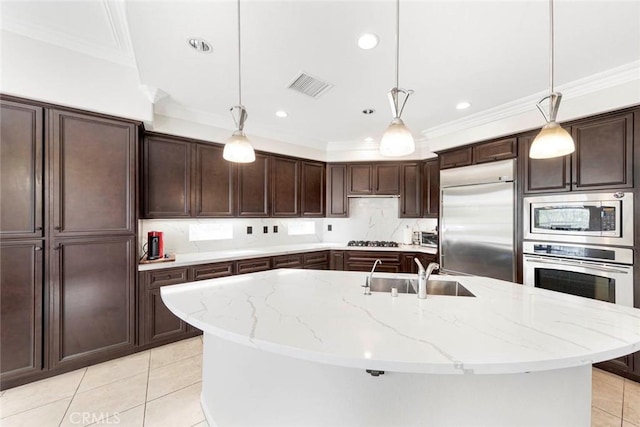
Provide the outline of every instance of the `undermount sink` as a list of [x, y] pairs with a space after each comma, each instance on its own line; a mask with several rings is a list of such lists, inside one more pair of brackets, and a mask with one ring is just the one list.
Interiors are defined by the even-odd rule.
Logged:
[[[414, 285], [417, 289], [417, 279], [410, 279], [388, 278], [375, 277], [371, 279], [370, 288], [371, 292], [391, 292], [391, 288], [396, 288], [399, 293], [408, 293], [415, 294]], [[470, 291], [457, 281], [433, 279], [427, 281], [427, 295], [463, 296], [472, 297], [476, 297]]]

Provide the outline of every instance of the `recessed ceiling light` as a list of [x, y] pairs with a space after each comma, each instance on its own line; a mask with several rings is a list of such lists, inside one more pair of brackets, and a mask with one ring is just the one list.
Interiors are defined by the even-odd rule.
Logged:
[[368, 137], [364, 138], [365, 143], [366, 142], [370, 142], [369, 143], [374, 141], [374, 138], [372, 137]]
[[366, 115], [370, 115], [376, 112], [374, 111], [376, 110], [368, 108], [363, 110], [362, 109], [362, 113]]
[[456, 109], [459, 110], [463, 110], [468, 108], [472, 105], [470, 103], [465, 101], [466, 102], [461, 102], [456, 105]]
[[283, 118], [288, 117], [288, 113], [286, 111], [280, 110], [275, 113], [277, 117]]
[[361, 49], [365, 50], [369, 50], [372, 49], [377, 46], [378, 42], [378, 36], [372, 33], [364, 33], [359, 37], [358, 41], [358, 45]]
[[214, 50], [213, 49], [210, 43], [205, 40], [201, 38], [197, 38], [193, 37], [195, 38], [189, 38], [187, 41], [188, 45], [195, 50], [200, 53], [210, 53]]

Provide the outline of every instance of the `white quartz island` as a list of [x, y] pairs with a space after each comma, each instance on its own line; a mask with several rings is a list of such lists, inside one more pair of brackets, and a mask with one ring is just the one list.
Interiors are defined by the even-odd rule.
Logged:
[[[204, 355], [202, 405], [210, 426], [521, 426], [590, 426], [591, 364], [640, 350], [640, 310], [480, 277], [442, 277], [462, 283], [476, 297], [430, 296], [424, 301], [411, 294], [373, 293], [366, 297], [361, 286], [367, 273], [284, 269], [164, 287], [161, 291], [163, 300], [173, 313], [204, 332]], [[372, 376], [365, 370], [384, 371], [384, 375]], [[375, 274], [384, 277], [411, 277], [407, 275]]]

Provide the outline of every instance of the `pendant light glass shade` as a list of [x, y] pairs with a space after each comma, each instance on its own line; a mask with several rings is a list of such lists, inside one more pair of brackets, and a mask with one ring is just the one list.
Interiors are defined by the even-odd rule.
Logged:
[[[550, 91], [549, 95], [538, 102], [536, 106], [547, 122], [534, 140], [530, 148], [529, 154], [529, 158], [540, 159], [559, 157], [569, 154], [575, 151], [575, 145], [571, 135], [556, 122], [556, 119], [562, 96], [561, 92], [554, 92], [554, 23], [553, 0], [549, 0], [550, 36], [550, 59], [549, 63]], [[549, 99], [549, 113], [547, 117], [540, 103], [547, 99]]]
[[243, 131], [236, 130], [227, 141], [224, 147], [223, 154], [223, 158], [228, 161], [238, 163], [250, 163], [255, 161], [255, 154], [254, 150]]
[[556, 122], [553, 121], [546, 124], [534, 140], [530, 148], [529, 157], [535, 159], [541, 159], [558, 157], [566, 155], [575, 151], [575, 146], [571, 135]]
[[413, 137], [410, 131], [401, 119], [401, 115], [409, 96], [414, 92], [411, 90], [400, 89], [398, 84], [399, 78], [399, 0], [396, 0], [396, 57], [395, 68], [396, 86], [389, 91], [388, 95], [393, 116], [393, 119], [382, 137], [380, 144], [380, 152], [382, 156], [393, 157], [407, 156], [415, 151], [415, 145]]
[[380, 151], [383, 156], [394, 157], [404, 156], [413, 153], [415, 150], [415, 146], [413, 137], [409, 129], [405, 125], [403, 121], [399, 118], [394, 118], [382, 137], [380, 147]]
[[[230, 111], [236, 125], [236, 129], [225, 144], [223, 152], [223, 158], [228, 161], [238, 163], [250, 163], [255, 161], [255, 153], [253, 147], [244, 133], [244, 125], [248, 117], [248, 113], [242, 103], [241, 55], [241, 37], [240, 14], [240, 0], [237, 0], [238, 34], [238, 88], [239, 100], [238, 105], [231, 108]], [[238, 113], [238, 118], [233, 114], [235, 109]]]

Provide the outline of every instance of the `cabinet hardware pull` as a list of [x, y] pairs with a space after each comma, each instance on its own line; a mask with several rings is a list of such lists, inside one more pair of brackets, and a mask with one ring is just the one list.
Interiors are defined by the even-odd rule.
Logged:
[[61, 245], [58, 245], [53, 248], [55, 250], [59, 250], [61, 249]]
[[43, 230], [43, 227], [42, 226], [38, 226], [37, 228], [36, 226], [36, 230]]
[[41, 251], [42, 249], [42, 248], [37, 246], [33, 249], [36, 251]]
[[55, 225], [54, 230], [59, 230], [57, 231], [61, 230], [61, 227], [60, 226], [56, 226]]

